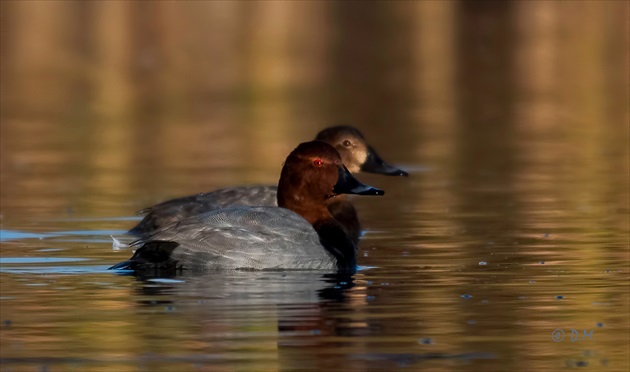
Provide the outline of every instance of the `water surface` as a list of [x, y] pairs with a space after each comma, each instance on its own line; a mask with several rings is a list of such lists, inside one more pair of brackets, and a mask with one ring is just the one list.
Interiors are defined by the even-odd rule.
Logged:
[[[3, 2], [0, 270], [0, 359], [3, 371], [344, 370], [557, 370], [577, 368], [617, 371], [629, 370], [629, 180], [627, 6], [624, 2], [512, 2], [492, 7], [465, 2], [402, 2], [363, 7], [322, 1], [278, 8], [272, 1], [248, 6], [217, 2], [179, 3], [69, 2]], [[408, 179], [359, 174], [360, 180], [386, 190], [385, 197], [353, 197], [365, 229], [358, 260], [361, 270], [348, 279], [315, 272], [233, 272], [146, 280], [110, 272], [106, 268], [131, 256], [129, 250], [112, 248], [112, 237], [129, 242], [124, 232], [137, 222], [136, 210], [167, 199], [236, 184], [275, 183], [285, 155], [327, 125], [344, 121], [359, 127], [383, 158], [411, 172]], [[110, 25], [105, 19], [135, 19]]]

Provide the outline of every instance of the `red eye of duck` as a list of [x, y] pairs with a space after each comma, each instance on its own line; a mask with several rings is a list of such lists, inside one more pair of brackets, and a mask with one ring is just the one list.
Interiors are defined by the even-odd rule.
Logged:
[[313, 165], [317, 167], [321, 167], [323, 165], [323, 161], [321, 159], [317, 158], [314, 160], [313, 161]]

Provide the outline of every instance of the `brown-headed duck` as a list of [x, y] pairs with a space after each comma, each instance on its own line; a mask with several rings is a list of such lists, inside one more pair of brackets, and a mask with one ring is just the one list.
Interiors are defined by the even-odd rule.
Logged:
[[338, 152], [328, 144], [319, 140], [301, 144], [289, 154], [282, 168], [277, 195], [277, 206], [236, 206], [219, 209], [184, 219], [131, 244], [138, 248], [130, 260], [119, 263], [111, 268], [139, 271], [170, 272], [181, 269], [195, 271], [224, 269], [265, 270], [333, 270], [352, 273], [356, 266], [356, 245], [342, 224], [335, 219], [328, 209], [329, 202], [342, 194], [383, 195], [383, 191], [359, 182], [344, 165]]

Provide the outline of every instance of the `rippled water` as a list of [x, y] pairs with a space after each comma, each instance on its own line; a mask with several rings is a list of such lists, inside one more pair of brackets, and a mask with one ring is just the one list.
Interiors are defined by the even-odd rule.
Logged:
[[[448, 178], [449, 168], [438, 162], [406, 165], [413, 172], [408, 179], [362, 175], [363, 180], [388, 190], [384, 198], [355, 198], [367, 231], [361, 243], [360, 270], [353, 278], [338, 278], [310, 272], [239, 272], [143, 281], [106, 271], [108, 266], [128, 257], [131, 252], [112, 249], [112, 236], [125, 241], [124, 231], [138, 220], [130, 214], [140, 206], [141, 191], [124, 190], [132, 196], [109, 197], [108, 203], [129, 210], [129, 216], [117, 217], [95, 210], [59, 206], [56, 218], [21, 212], [39, 208], [26, 199], [23, 206], [3, 210], [1, 277], [2, 293], [2, 370], [87, 370], [139, 368], [145, 370], [202, 370], [220, 368], [251, 370], [335, 369], [342, 365], [349, 370], [434, 369], [549, 369], [585, 366], [596, 369], [623, 370], [628, 366], [628, 251], [627, 208], [615, 202], [615, 194], [576, 193], [576, 198], [561, 191], [577, 188], [573, 170], [561, 172], [544, 164], [534, 164], [522, 180], [507, 188], [501, 174], [469, 171], [458, 179]], [[62, 188], [57, 193], [69, 198], [69, 191]], [[61, 173], [59, 184], [72, 175]], [[99, 198], [96, 192], [84, 198]], [[595, 184], [578, 186], [587, 190]]]
[[[0, 268], [0, 361], [2, 371], [347, 370], [560, 370], [567, 368], [619, 371], [630, 370], [629, 267], [630, 202], [627, 69], [627, 4], [598, 6], [585, 2], [511, 2], [494, 8], [468, 2], [401, 2], [377, 8], [350, 6], [317, 1], [279, 14], [270, 1], [244, 15], [238, 8], [210, 1], [197, 8], [178, 8], [177, 2], [163, 3], [155, 14], [140, 1], [131, 16], [154, 15], [131, 31], [142, 53], [127, 56], [117, 48], [117, 33], [67, 31], [93, 25], [78, 18], [107, 10], [126, 14], [123, 2], [102, 2], [73, 9], [75, 2], [13, 3], [3, 6], [3, 47]], [[324, 127], [342, 120], [359, 127], [384, 159], [409, 171], [408, 179], [359, 174], [358, 179], [387, 191], [384, 197], [354, 197], [365, 230], [358, 261], [361, 268], [352, 278], [312, 272], [233, 272], [144, 280], [106, 270], [132, 252], [113, 247], [113, 238], [130, 242], [124, 232], [138, 222], [137, 210], [166, 199], [231, 185], [276, 182], [282, 161], [289, 151]], [[190, 16], [211, 26], [228, 15], [253, 37], [260, 26], [262, 37], [276, 53], [273, 58], [253, 47], [233, 56], [225, 38], [181, 42]], [[241, 75], [213, 69], [216, 55], [224, 56], [227, 64], [248, 61]], [[291, 53], [305, 40], [320, 46], [306, 56]], [[20, 23], [25, 14], [47, 22]], [[335, 33], [320, 32], [324, 19]], [[77, 19], [59, 17], [72, 8]], [[244, 87], [229, 79], [253, 81]]]

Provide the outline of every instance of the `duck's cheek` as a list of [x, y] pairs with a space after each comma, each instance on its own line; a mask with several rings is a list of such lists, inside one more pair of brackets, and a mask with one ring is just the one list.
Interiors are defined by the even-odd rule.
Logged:
[[368, 152], [363, 149], [353, 148], [351, 149], [346, 149], [345, 157], [343, 155], [343, 162], [347, 169], [352, 173], [357, 173], [361, 171], [361, 167], [366, 161], [368, 156]]
[[358, 160], [352, 150], [341, 146], [336, 147], [341, 158], [341, 162], [352, 172], [358, 171], [360, 167], [360, 163], [358, 163]]
[[350, 163], [349, 165], [348, 163], [347, 169], [352, 173], [356, 173], [360, 172], [360, 166], [356, 164], [352, 163]]
[[355, 165], [354, 169], [349, 169], [351, 173], [356, 173], [360, 171], [360, 165], [364, 164], [366, 161], [368, 157], [368, 152], [366, 148], [357, 148], [352, 152], [354, 152], [354, 156], [357, 160], [357, 165]]

